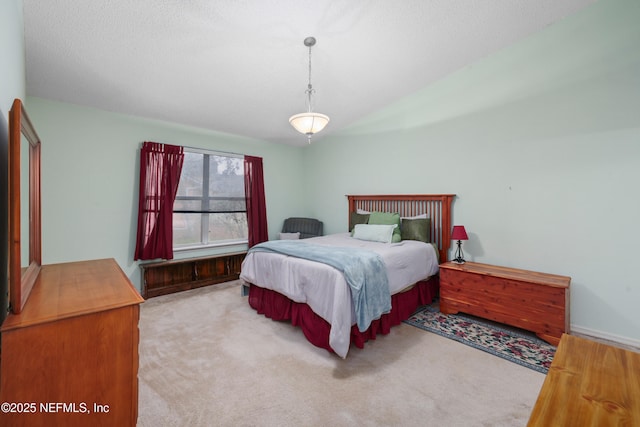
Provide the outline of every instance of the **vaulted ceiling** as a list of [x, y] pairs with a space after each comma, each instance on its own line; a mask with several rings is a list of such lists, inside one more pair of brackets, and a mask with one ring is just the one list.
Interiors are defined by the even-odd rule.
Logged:
[[312, 82], [316, 91], [314, 110], [331, 116], [328, 127], [313, 138], [315, 142], [376, 110], [490, 54], [515, 43], [580, 10], [595, 0], [482, 0], [166, 0], [23, 0], [26, 50], [27, 94], [136, 116], [167, 121], [284, 144], [306, 145], [306, 137], [293, 130], [287, 118], [306, 109], [304, 92], [307, 86], [309, 53], [302, 40], [313, 35], [318, 41], [312, 49]]

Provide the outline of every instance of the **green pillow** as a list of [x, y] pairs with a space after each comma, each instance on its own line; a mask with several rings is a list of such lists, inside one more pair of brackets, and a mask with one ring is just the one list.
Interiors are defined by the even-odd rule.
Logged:
[[392, 243], [396, 243], [402, 240], [401, 236], [401, 232], [400, 228], [401, 222], [399, 213], [395, 213], [375, 212], [370, 212], [368, 224], [397, 225], [393, 232]]
[[351, 212], [350, 218], [349, 231], [352, 232], [356, 224], [367, 224], [369, 219], [369, 214], [362, 214], [355, 212]]
[[430, 243], [430, 219], [428, 218], [412, 219], [402, 218], [401, 234], [402, 240], [414, 240], [421, 241], [426, 243]]

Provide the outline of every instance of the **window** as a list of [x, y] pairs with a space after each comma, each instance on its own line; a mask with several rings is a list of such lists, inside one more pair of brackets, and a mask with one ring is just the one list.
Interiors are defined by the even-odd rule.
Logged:
[[185, 156], [173, 212], [173, 246], [175, 250], [229, 244], [246, 243], [248, 235], [244, 185], [244, 166], [243, 157], [209, 151], [199, 151], [185, 148]]

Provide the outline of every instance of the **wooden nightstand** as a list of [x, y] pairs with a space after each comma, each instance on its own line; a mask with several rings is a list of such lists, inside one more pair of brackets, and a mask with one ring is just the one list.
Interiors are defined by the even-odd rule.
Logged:
[[448, 262], [440, 265], [440, 312], [447, 314], [453, 314], [461, 311], [473, 315], [535, 332], [537, 336], [552, 344], [557, 346], [563, 333], [569, 333], [569, 295], [570, 277], [470, 262], [462, 264]]

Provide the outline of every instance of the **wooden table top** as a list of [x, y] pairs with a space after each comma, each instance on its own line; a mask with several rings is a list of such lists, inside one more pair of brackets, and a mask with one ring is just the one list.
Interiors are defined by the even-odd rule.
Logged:
[[567, 276], [545, 273], [534, 271], [493, 265], [474, 262], [467, 262], [460, 264], [453, 262], [448, 262], [440, 264], [440, 268], [465, 272], [473, 273], [502, 278], [510, 280], [517, 280], [529, 283], [534, 283], [563, 288], [568, 288], [570, 285], [571, 278]]
[[144, 301], [120, 268], [114, 259], [95, 260], [43, 265], [30, 296], [20, 314], [9, 314], [0, 328], [3, 332], [9, 330], [105, 310], [112, 309], [134, 304], [139, 304]]
[[527, 426], [640, 426], [640, 353], [627, 350], [570, 335], [563, 334], [548, 374], [544, 382]]

